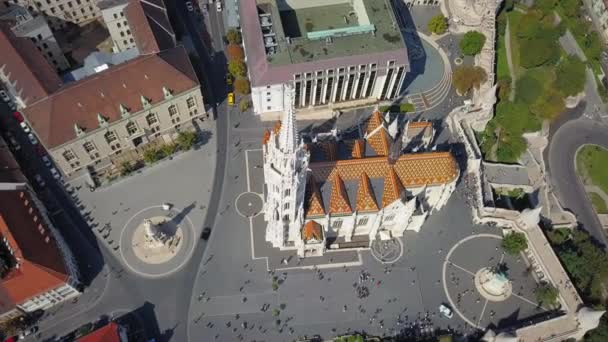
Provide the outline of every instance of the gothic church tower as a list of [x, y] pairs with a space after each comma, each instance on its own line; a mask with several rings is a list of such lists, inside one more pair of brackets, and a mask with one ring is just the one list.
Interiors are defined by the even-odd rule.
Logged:
[[265, 131], [263, 146], [263, 167], [265, 182], [265, 191], [264, 218], [268, 223], [266, 231], [266, 241], [272, 243], [273, 247], [284, 248], [294, 247], [295, 240], [300, 239], [300, 229], [303, 225], [304, 219], [304, 201], [307, 170], [310, 156], [299, 140], [294, 111], [293, 87], [286, 86], [283, 107], [287, 109], [283, 114], [280, 122], [275, 125], [274, 129]]

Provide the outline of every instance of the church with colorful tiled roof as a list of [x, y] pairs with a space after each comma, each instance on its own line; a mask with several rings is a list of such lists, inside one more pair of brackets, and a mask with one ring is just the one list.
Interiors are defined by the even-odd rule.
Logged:
[[[299, 137], [293, 109], [288, 109], [273, 129], [265, 132], [263, 142], [265, 189], [264, 218], [268, 222], [265, 239], [275, 247], [284, 250], [295, 249], [300, 257], [322, 255], [327, 248], [367, 248], [374, 239], [388, 239], [402, 236], [406, 230], [419, 231], [428, 216], [443, 207], [453, 192], [459, 173], [459, 168], [453, 156], [448, 152], [437, 152], [431, 147], [434, 131], [431, 122], [411, 122], [399, 123], [399, 117], [388, 123], [378, 110], [347, 134], [335, 131], [329, 134], [310, 135]], [[284, 101], [291, 101], [289, 93]]]

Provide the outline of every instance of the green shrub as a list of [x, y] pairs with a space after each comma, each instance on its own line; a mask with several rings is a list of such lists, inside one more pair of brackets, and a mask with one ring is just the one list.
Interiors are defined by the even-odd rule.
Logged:
[[189, 150], [194, 144], [196, 142], [197, 136], [196, 132], [180, 132], [176, 140], [177, 140], [177, 144], [181, 150]]
[[437, 34], [441, 34], [445, 33], [448, 27], [447, 18], [446, 18], [442, 15], [437, 15], [430, 19], [430, 20], [427, 25], [428, 30], [433, 33]]
[[226, 34], [226, 38], [230, 44], [241, 44], [242, 40], [241, 34], [235, 29], [229, 29]]
[[513, 232], [503, 237], [502, 244], [503, 249], [508, 253], [512, 255], [518, 254], [528, 248], [527, 238], [524, 233], [517, 232]]
[[561, 61], [561, 62], [557, 67], [556, 77], [557, 76], [555, 85], [560, 92], [567, 96], [572, 96], [577, 94], [584, 90], [586, 79], [586, 66], [576, 55], [571, 55]]
[[228, 62], [228, 69], [229, 73], [235, 77], [235, 78], [244, 77], [246, 74], [247, 69], [245, 64], [243, 61], [239, 60], [232, 60]]
[[135, 168], [131, 162], [125, 161], [120, 164], [120, 172], [121, 176], [126, 176], [133, 172], [135, 169]]
[[539, 305], [543, 305], [551, 307], [557, 304], [557, 301], [559, 294], [558, 290], [550, 284], [542, 284], [537, 287], [534, 291], [537, 301]]
[[485, 35], [477, 31], [468, 31], [461, 40], [459, 44], [461, 52], [465, 55], [473, 56], [479, 53], [482, 49], [485, 43], [486, 39]]
[[411, 103], [401, 103], [399, 107], [399, 111], [402, 113], [413, 112], [415, 111], [415, 106]]

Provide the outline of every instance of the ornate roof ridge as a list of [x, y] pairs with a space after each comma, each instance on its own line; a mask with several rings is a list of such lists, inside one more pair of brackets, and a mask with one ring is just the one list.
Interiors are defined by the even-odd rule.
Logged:
[[320, 194], [318, 186], [313, 176], [311, 174], [308, 178], [306, 191], [308, 192], [308, 198], [306, 210], [306, 216], [322, 216], [326, 214], [323, 204], [322, 198]]
[[352, 212], [345, 186], [343, 181], [338, 173], [335, 173], [332, 182], [332, 188], [329, 207], [329, 212], [332, 214], [351, 214]]
[[361, 212], [378, 211], [379, 209], [374, 196], [373, 190], [371, 186], [369, 177], [364, 171], [360, 177], [358, 188], [357, 197], [356, 210]]
[[393, 167], [391, 166], [385, 178], [383, 198], [382, 201], [382, 206], [385, 207], [401, 197], [401, 194], [404, 189], [404, 187], [395, 171]]

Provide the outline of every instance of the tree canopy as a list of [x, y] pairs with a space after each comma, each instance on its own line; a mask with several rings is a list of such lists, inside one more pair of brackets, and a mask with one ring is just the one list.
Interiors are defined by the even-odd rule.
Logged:
[[465, 34], [463, 38], [460, 42], [459, 45], [462, 52], [465, 55], [473, 56], [479, 53], [483, 47], [485, 43], [486, 39], [485, 35], [477, 31], [470, 31]]
[[456, 68], [453, 74], [453, 83], [457, 90], [459, 94], [466, 95], [471, 89], [475, 88], [479, 88], [480, 85], [487, 80], [487, 75], [484, 69], [480, 67], [476, 66], [472, 66], [464, 65]]
[[239, 45], [232, 43], [228, 45], [226, 51], [227, 49], [228, 58], [231, 60], [243, 60], [244, 58], [244, 51]]
[[505, 251], [510, 254], [515, 255], [523, 251], [528, 248], [527, 238], [524, 233], [517, 232], [513, 232], [503, 237], [502, 246]]
[[246, 95], [250, 93], [250, 82], [245, 78], [238, 78], [234, 83], [234, 87], [235, 91], [239, 93], [239, 94]]
[[583, 91], [586, 79], [586, 66], [576, 55], [571, 55], [564, 59], [563, 59], [557, 67], [556, 77], [557, 75], [556, 84], [557, 89], [566, 96], [573, 96]]
[[557, 289], [553, 286], [549, 284], [545, 283], [546, 284], [539, 285], [534, 291], [536, 298], [537, 302], [541, 305], [552, 307], [558, 303], [557, 298], [558, 300], [559, 293]]
[[427, 25], [429, 31], [436, 34], [441, 34], [445, 33], [448, 27], [447, 18], [442, 15], [438, 15], [433, 17], [432, 17], [429, 21]]
[[227, 39], [229, 43], [234, 44], [241, 44], [242, 40], [241, 34], [235, 29], [231, 29], [227, 31], [226, 35], [226, 39]]
[[228, 69], [229, 73], [235, 77], [241, 77], [245, 76], [246, 72], [246, 66], [244, 62], [239, 60], [232, 60], [228, 62]]

